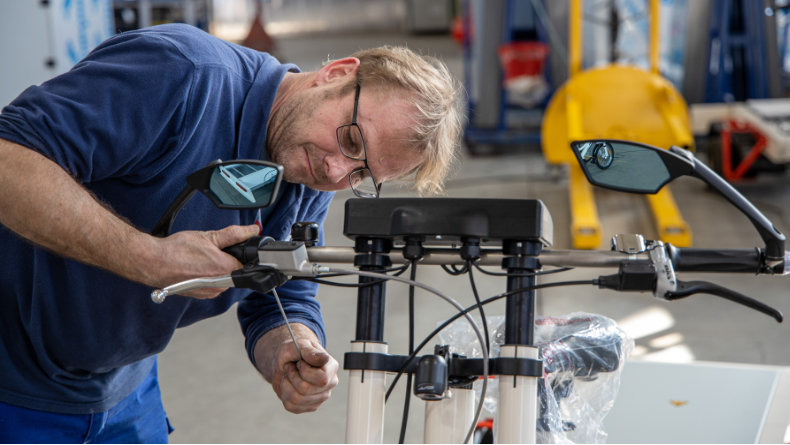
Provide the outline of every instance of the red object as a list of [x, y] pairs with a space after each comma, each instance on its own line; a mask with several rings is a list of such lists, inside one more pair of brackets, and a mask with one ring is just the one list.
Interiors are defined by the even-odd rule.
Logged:
[[249, 48], [262, 52], [272, 53], [275, 48], [275, 42], [266, 32], [261, 21], [262, 13], [262, 4], [259, 0], [256, 4], [256, 13], [249, 32], [242, 45]]
[[485, 428], [492, 430], [493, 428], [493, 420], [492, 418], [488, 418], [477, 423], [476, 429]]
[[[722, 174], [725, 179], [730, 182], [739, 180], [747, 173], [749, 169], [758, 158], [766, 146], [767, 141], [764, 135], [757, 129], [749, 124], [730, 119], [725, 121], [721, 131], [721, 150]], [[732, 150], [731, 137], [732, 133], [749, 133], [755, 136], [757, 140], [755, 144], [746, 156], [733, 171], [732, 164]]]
[[249, 33], [242, 45], [249, 48], [262, 52], [272, 53], [274, 47], [274, 42], [271, 38], [265, 31], [259, 17], [256, 17], [253, 22]]
[[498, 49], [498, 53], [504, 72], [505, 81], [520, 76], [535, 76], [542, 73], [544, 64], [549, 51], [548, 46], [540, 42], [532, 41], [524, 41], [520, 42], [513, 42], [501, 45]]
[[451, 28], [451, 36], [459, 45], [463, 45], [464, 33], [464, 24], [463, 18], [459, 15], [454, 18]]

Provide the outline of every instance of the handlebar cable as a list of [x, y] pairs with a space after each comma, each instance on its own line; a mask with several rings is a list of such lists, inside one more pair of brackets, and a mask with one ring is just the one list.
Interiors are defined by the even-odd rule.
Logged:
[[[407, 427], [411, 395], [412, 381], [412, 376], [410, 373], [407, 377], [404, 406], [402, 418], [401, 429], [399, 439], [399, 444], [403, 444], [405, 439], [405, 435]], [[415, 313], [414, 310], [414, 299], [415, 287], [410, 284], [409, 289], [408, 311], [409, 317], [409, 342], [408, 347], [409, 354], [413, 353], [414, 347]], [[415, 281], [416, 279], [416, 274], [417, 262], [412, 260], [411, 265], [410, 280]]]
[[459, 276], [465, 274], [468, 270], [468, 264], [464, 264], [464, 265], [461, 269], [457, 269], [454, 264], [449, 266], [445, 265], [440, 265], [443, 270], [449, 274], [453, 276]]
[[[388, 281], [383, 279], [373, 281], [366, 283], [343, 283], [331, 281], [310, 277], [295, 277], [291, 280], [302, 280], [330, 286], [342, 287], [357, 288], [368, 287]], [[412, 264], [412, 260], [406, 263], [406, 267], [400, 267], [386, 270], [395, 270], [398, 271], [391, 276], [398, 276], [402, 274], [407, 270], [408, 266]], [[326, 274], [321, 277], [328, 276], [336, 277], [343, 276], [347, 276], [350, 274]]]
[[[445, 328], [460, 317], [477, 308], [477, 304], [467, 308], [450, 318], [428, 335], [406, 359], [391, 383], [385, 397], [385, 404], [389, 397], [400, 377], [411, 363], [422, 348]], [[518, 289], [500, 294], [485, 300], [481, 302], [481, 306], [498, 300], [507, 296], [533, 290], [555, 287], [579, 285], [598, 285], [598, 279], [590, 280], [568, 281], [539, 284], [532, 286]], [[483, 395], [480, 399], [484, 399]]]
[[[398, 276], [391, 276], [379, 273], [364, 271], [347, 270], [330, 268], [328, 273], [343, 273], [397, 281], [417, 287], [421, 288], [438, 296], [446, 301], [463, 313], [475, 332], [481, 345], [485, 343], [483, 336], [477, 325], [465, 309], [453, 299], [430, 286], [413, 280], [409, 280]], [[481, 398], [479, 402], [469, 431], [463, 443], [470, 443], [475, 431], [477, 423], [481, 415], [488, 386], [489, 364], [488, 350], [483, 349], [483, 385]]]
[[[384, 273], [397, 272], [393, 275], [397, 276], [405, 272], [409, 268], [411, 259], [403, 266], [387, 269], [381, 271], [379, 272]], [[330, 278], [335, 277], [346, 276], [350, 274], [323, 274], [322, 277], [325, 278]], [[371, 283], [373, 284], [377, 284], [377, 283]], [[370, 283], [366, 283], [367, 284], [372, 284]]]
[[527, 277], [532, 276], [545, 275], [563, 272], [575, 269], [572, 267], [565, 267], [553, 269], [545, 271], [541, 271], [528, 273], [503, 273], [491, 272], [484, 269], [476, 262], [478, 261], [473, 261], [472, 263], [474, 267], [478, 269], [482, 273], [487, 275], [496, 276], [522, 276]]
[[[474, 262], [471, 260], [467, 260], [467, 267], [469, 275], [470, 283], [474, 295], [475, 301], [479, 307], [479, 311], [481, 316], [483, 328], [485, 336], [485, 348], [490, 352], [490, 335], [485, 314], [476, 286], [473, 275], [473, 271], [471, 265], [469, 264]], [[410, 350], [409, 353], [414, 352]]]

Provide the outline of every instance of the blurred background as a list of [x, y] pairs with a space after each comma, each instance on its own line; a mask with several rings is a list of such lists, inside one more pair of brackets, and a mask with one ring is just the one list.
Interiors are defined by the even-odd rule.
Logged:
[[[790, 161], [790, 58], [788, 1], [754, 0], [208, 0], [2, 0], [0, 14], [0, 104], [7, 104], [26, 88], [67, 71], [101, 41], [117, 33], [168, 23], [187, 23], [230, 42], [265, 51], [306, 71], [359, 50], [382, 45], [402, 45], [442, 60], [464, 88], [466, 120], [459, 167], [445, 187], [449, 197], [541, 199], [554, 217], [554, 249], [609, 249], [609, 239], [617, 233], [634, 233], [688, 247], [749, 248], [763, 243], [747, 219], [700, 181], [683, 177], [653, 199], [594, 188], [581, 181], [567, 144], [570, 140], [597, 137], [623, 138], [667, 148], [671, 145], [686, 147], [729, 181], [784, 232], [790, 230], [790, 182], [785, 168]], [[347, 388], [341, 359], [354, 335], [355, 291], [322, 287], [319, 292], [328, 334], [328, 351], [341, 362], [340, 384], [329, 401], [316, 413], [295, 416], [284, 411], [274, 393], [248, 362], [234, 310], [178, 331], [159, 361], [164, 405], [176, 430], [170, 437], [173, 443], [344, 442]], [[579, 311], [599, 313], [616, 320], [637, 342], [630, 360], [671, 363], [723, 362], [765, 366], [790, 366], [790, 331], [765, 316], [704, 294], [670, 305], [645, 294], [621, 294], [597, 289], [538, 291], [537, 313], [554, 316]], [[790, 313], [790, 296], [781, 277], [687, 274], [681, 278], [712, 280]], [[391, 283], [387, 303], [386, 338], [392, 354], [406, 351], [407, 288]], [[444, 290], [467, 306], [474, 303], [467, 278], [450, 276], [438, 268], [424, 267], [418, 273], [418, 280]], [[454, 312], [435, 298], [418, 290], [417, 340]], [[324, 226], [326, 245], [352, 246], [342, 233], [345, 201], [354, 195], [346, 191], [337, 193]], [[387, 407], [385, 442], [397, 442], [403, 404], [403, 382]], [[415, 397], [411, 405], [406, 442], [421, 442], [423, 408]], [[477, 274], [477, 284], [483, 298], [505, 291], [504, 280]], [[593, 278], [614, 271], [575, 269], [561, 279]], [[410, 191], [385, 184], [382, 197], [414, 196]], [[504, 303], [491, 305], [490, 315], [504, 314]], [[572, 116], [564, 107], [578, 102], [580, 113]]]

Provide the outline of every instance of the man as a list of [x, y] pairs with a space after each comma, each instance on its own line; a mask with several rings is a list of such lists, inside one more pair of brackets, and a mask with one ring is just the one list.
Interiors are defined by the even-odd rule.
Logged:
[[[316, 411], [337, 383], [337, 361], [324, 352], [325, 337], [314, 283], [290, 282], [278, 289], [304, 356], [300, 362], [272, 296], [236, 289], [203, 289], [170, 298], [159, 306], [149, 299], [150, 290], [192, 278], [225, 275], [242, 266], [221, 249], [259, 233], [285, 240], [294, 221], [323, 221], [333, 192], [353, 186], [357, 195], [377, 194], [381, 182], [409, 177], [420, 194], [438, 193], [452, 160], [460, 125], [454, 84], [443, 64], [401, 48], [378, 48], [326, 63], [316, 72], [302, 73], [293, 65], [283, 65], [266, 54], [231, 45], [186, 25], [167, 25], [118, 35], [104, 42], [68, 73], [24, 92], [0, 113], [0, 225], [0, 234], [0, 442], [166, 442], [169, 427], [161, 403], [156, 376], [156, 354], [165, 348], [175, 329], [221, 313], [239, 301], [238, 314], [250, 359], [291, 413]], [[275, 205], [260, 212], [218, 210], [205, 197], [196, 196], [181, 211], [170, 236], [160, 239], [147, 235], [192, 172], [216, 159], [269, 159], [284, 166], [285, 182]]]

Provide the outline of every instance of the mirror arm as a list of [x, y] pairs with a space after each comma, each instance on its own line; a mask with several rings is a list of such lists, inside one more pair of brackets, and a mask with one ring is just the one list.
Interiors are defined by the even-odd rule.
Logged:
[[189, 185], [186, 185], [170, 205], [156, 224], [151, 233], [152, 236], [160, 238], [167, 237], [170, 233], [175, 219], [181, 209], [191, 198], [196, 192], [198, 191]]
[[[155, 237], [162, 238], [169, 235], [176, 217], [181, 209], [191, 198], [197, 191], [195, 188], [190, 185], [186, 185], [173, 201], [153, 228], [151, 235]], [[206, 167], [218, 164], [222, 162], [221, 159], [217, 159], [208, 163]]]
[[691, 160], [694, 167], [691, 175], [702, 180], [747, 216], [757, 230], [765, 243], [764, 254], [771, 260], [783, 260], [785, 249], [785, 236], [777, 230], [770, 220], [766, 217], [750, 202], [730, 184], [714, 172], [706, 165], [695, 158], [692, 153], [676, 146], [671, 146], [670, 151]]

